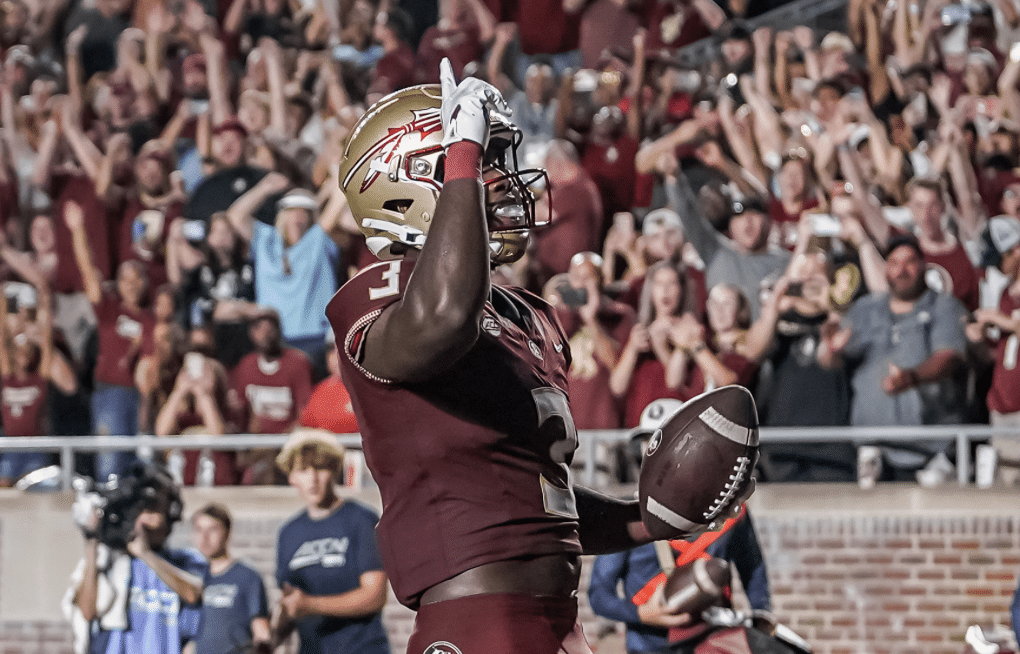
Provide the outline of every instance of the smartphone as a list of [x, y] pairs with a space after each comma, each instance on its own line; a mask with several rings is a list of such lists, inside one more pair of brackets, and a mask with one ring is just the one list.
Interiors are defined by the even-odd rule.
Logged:
[[192, 115], [199, 115], [207, 112], [209, 108], [209, 99], [193, 99], [188, 99], [190, 111]]
[[587, 304], [588, 298], [588, 293], [586, 289], [579, 289], [572, 287], [568, 282], [564, 282], [557, 287], [557, 291], [565, 304], [571, 307], [577, 308]]
[[839, 220], [830, 214], [812, 214], [811, 220], [813, 233], [818, 236], [830, 237], [837, 236], [841, 230], [841, 226]]
[[198, 379], [202, 377], [204, 366], [204, 356], [198, 352], [188, 352], [184, 358], [184, 367], [190, 377], [194, 379]]

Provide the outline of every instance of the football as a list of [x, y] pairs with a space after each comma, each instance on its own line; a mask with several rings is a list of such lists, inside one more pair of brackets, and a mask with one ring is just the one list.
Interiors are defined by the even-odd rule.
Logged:
[[759, 438], [756, 408], [751, 393], [744, 387], [730, 385], [707, 392], [688, 401], [653, 433], [644, 451], [638, 485], [641, 516], [646, 529], [654, 539], [673, 539], [704, 531], [745, 488], [757, 459]]
[[725, 589], [730, 583], [731, 574], [728, 561], [718, 558], [698, 558], [686, 565], [676, 568], [668, 577], [664, 586], [664, 603], [672, 614], [689, 613], [697, 617], [707, 608], [718, 603]]

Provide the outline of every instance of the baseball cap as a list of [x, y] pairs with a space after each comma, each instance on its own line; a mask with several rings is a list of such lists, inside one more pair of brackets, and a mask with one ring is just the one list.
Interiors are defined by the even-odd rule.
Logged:
[[299, 208], [315, 212], [318, 208], [318, 203], [314, 195], [309, 191], [298, 188], [290, 191], [279, 200], [276, 206], [278, 211], [291, 208]]
[[995, 249], [1001, 254], [1005, 254], [1020, 244], [1020, 220], [1012, 216], [1005, 215], [1001, 215], [991, 218], [988, 222], [988, 229], [991, 242]]
[[762, 198], [753, 195], [737, 199], [732, 202], [731, 209], [731, 215], [735, 216], [750, 212], [758, 212], [768, 215], [768, 210], [767, 206]]
[[298, 455], [304, 447], [309, 446], [314, 448], [316, 458], [331, 455], [340, 459], [341, 465], [337, 468], [341, 470], [345, 451], [334, 433], [325, 430], [305, 428], [299, 428], [294, 431], [286, 442], [275, 460], [277, 467], [285, 473], [289, 475], [293, 468]]
[[855, 53], [856, 49], [852, 41], [848, 35], [835, 31], [831, 31], [821, 41], [819, 48], [823, 51], [834, 50], [840, 50], [849, 54]]
[[645, 216], [642, 225], [642, 235], [647, 236], [655, 234], [667, 229], [682, 230], [682, 224], [679, 215], [673, 210], [666, 208], [661, 208], [652, 211]]
[[660, 398], [649, 403], [642, 412], [640, 417], [638, 426], [632, 429], [631, 434], [632, 437], [639, 434], [650, 434], [661, 427], [663, 423], [683, 406], [684, 402], [673, 398]]
[[925, 256], [921, 249], [917, 238], [909, 234], [901, 234], [890, 239], [888, 245], [886, 252], [886, 259], [897, 249], [904, 246], [911, 248], [922, 258]]

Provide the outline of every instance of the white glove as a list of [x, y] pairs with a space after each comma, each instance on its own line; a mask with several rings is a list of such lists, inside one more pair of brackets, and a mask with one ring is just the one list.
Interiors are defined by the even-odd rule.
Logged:
[[441, 114], [444, 131], [442, 146], [447, 149], [451, 144], [465, 140], [474, 142], [486, 148], [489, 137], [489, 112], [494, 111], [509, 118], [511, 110], [498, 90], [491, 84], [470, 76], [457, 85], [450, 60], [444, 57], [440, 65], [441, 91], [442, 97]]

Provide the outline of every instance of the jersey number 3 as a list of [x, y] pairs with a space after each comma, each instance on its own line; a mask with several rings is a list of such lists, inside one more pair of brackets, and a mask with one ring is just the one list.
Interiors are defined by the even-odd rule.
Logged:
[[532, 393], [536, 406], [538, 418], [538, 429], [545, 442], [549, 443], [551, 459], [563, 468], [563, 480], [551, 480], [540, 474], [540, 482], [542, 489], [545, 511], [551, 515], [578, 520], [575, 497], [572, 488], [571, 471], [569, 465], [572, 455], [578, 444], [577, 432], [571, 416], [567, 400], [563, 393], [553, 388], [546, 387], [533, 389]]
[[369, 287], [369, 296], [370, 300], [376, 300], [392, 296], [399, 293], [399, 284], [400, 264], [400, 260], [390, 262], [388, 266], [381, 276], [384, 286], [380, 287]]

